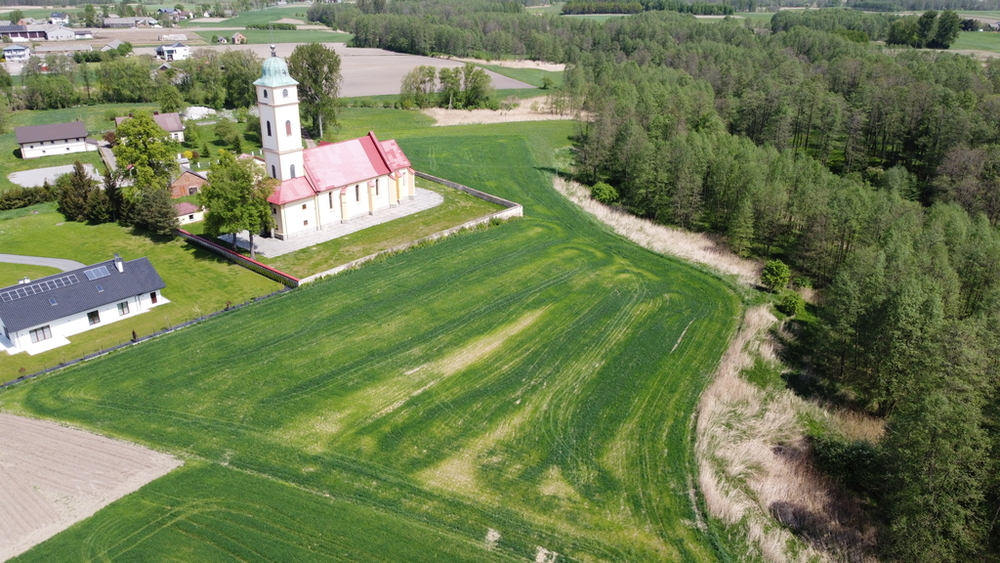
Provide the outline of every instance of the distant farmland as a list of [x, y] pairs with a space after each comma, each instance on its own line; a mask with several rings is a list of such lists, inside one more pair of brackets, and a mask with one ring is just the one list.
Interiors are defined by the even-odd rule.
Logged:
[[0, 393], [1, 409], [67, 421], [187, 458], [187, 465], [25, 554], [19, 561], [161, 560], [194, 561], [551, 561], [554, 552], [560, 561], [714, 561], [724, 556], [719, 537], [694, 511], [690, 425], [698, 397], [736, 325], [741, 302], [723, 281], [624, 241], [586, 217], [551, 189], [552, 151], [565, 147], [574, 125], [557, 122], [409, 131], [394, 134], [417, 168], [524, 203], [525, 219], [455, 237], [271, 299], [154, 341]]

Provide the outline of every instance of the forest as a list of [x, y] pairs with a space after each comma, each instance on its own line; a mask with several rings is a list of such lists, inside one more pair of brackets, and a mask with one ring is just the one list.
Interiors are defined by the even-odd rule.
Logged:
[[[359, 15], [339, 6], [313, 6], [309, 16], [355, 32], [355, 44], [415, 53], [483, 54], [568, 63], [562, 94], [594, 117], [580, 126], [575, 156], [577, 179], [600, 188], [594, 194], [637, 215], [689, 229], [722, 234], [735, 252], [790, 263], [795, 285], [816, 287], [825, 296], [815, 322], [799, 324], [800, 338], [788, 350], [789, 382], [803, 393], [884, 419], [888, 431], [879, 443], [857, 443], [829, 433], [812, 436], [819, 465], [863, 500], [881, 529], [878, 555], [889, 561], [971, 561], [996, 556], [1000, 503], [997, 364], [1000, 353], [1000, 132], [1000, 63], [923, 49], [884, 47], [857, 38], [886, 39], [899, 17], [840, 9], [775, 16], [770, 33], [760, 33], [736, 20], [707, 24], [677, 13], [650, 11], [600, 24], [571, 18], [529, 16], [518, 12], [476, 12], [475, 3], [397, 2], [409, 7]], [[911, 18], [921, 26], [922, 46], [948, 34], [956, 19], [947, 12]]]

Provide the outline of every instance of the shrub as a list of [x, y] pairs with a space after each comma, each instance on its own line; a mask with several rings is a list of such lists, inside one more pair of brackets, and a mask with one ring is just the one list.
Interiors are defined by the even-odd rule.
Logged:
[[604, 182], [599, 182], [591, 187], [591, 194], [594, 199], [602, 203], [607, 204], [613, 203], [619, 199], [619, 195], [616, 189], [612, 186]]
[[780, 260], [771, 260], [766, 263], [761, 275], [761, 281], [763, 285], [773, 292], [784, 287], [788, 284], [791, 275], [790, 268]]
[[776, 305], [777, 310], [786, 315], [792, 317], [804, 312], [805, 308], [805, 302], [799, 294], [793, 291], [786, 291]]

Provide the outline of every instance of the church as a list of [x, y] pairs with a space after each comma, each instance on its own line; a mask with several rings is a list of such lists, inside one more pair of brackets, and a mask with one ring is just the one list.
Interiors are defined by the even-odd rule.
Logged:
[[395, 206], [405, 199], [413, 199], [415, 195], [414, 173], [406, 156], [394, 140], [379, 141], [372, 131], [366, 136], [336, 143], [323, 143], [307, 150], [302, 147], [297, 81], [290, 76], [286, 62], [277, 56], [272, 45], [272, 56], [265, 61], [261, 78], [255, 81], [260, 118], [265, 173], [281, 182], [268, 199], [275, 225], [270, 235], [283, 240]]

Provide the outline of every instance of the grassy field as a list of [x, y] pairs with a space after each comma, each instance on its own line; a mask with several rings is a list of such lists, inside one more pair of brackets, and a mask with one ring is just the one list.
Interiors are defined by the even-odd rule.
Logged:
[[[227, 302], [240, 303], [251, 298], [267, 294], [280, 288], [278, 284], [260, 276], [179, 241], [156, 243], [145, 237], [132, 235], [128, 230], [115, 224], [91, 225], [67, 221], [50, 206], [36, 206], [40, 213], [5, 219], [0, 216], [0, 231], [3, 252], [7, 253], [72, 259], [87, 264], [109, 259], [115, 252], [129, 260], [147, 255], [167, 285], [162, 294], [172, 302], [129, 320], [111, 324], [71, 337], [71, 344], [34, 356], [23, 353], [11, 356], [0, 352], [0, 382], [17, 378], [22, 367], [28, 374], [128, 340], [133, 330], [141, 336], [224, 308]], [[4, 263], [0, 272], [4, 278], [23, 276], [38, 277], [31, 266], [21, 267]]]
[[[254, 44], [286, 43], [303, 42], [330, 43], [343, 43], [351, 40], [352, 34], [320, 30], [308, 30], [243, 30], [239, 31], [246, 36], [249, 43]], [[222, 32], [218, 31], [197, 31], [197, 35], [203, 38], [206, 42], [210, 42], [213, 35], [224, 35], [231, 38], [233, 31]]]
[[1000, 53], [1000, 34], [989, 32], [960, 32], [958, 39], [952, 44], [951, 49], [962, 49], [988, 51]]
[[739, 319], [740, 301], [725, 283], [678, 262], [638, 248], [588, 218], [551, 188], [550, 169], [565, 156], [575, 125], [567, 121], [391, 131], [417, 168], [524, 203], [525, 219], [465, 234], [275, 297], [119, 353], [0, 392], [0, 409], [73, 423], [184, 456], [189, 464], [23, 555], [16, 561], [164, 560], [207, 561], [553, 561], [542, 549], [557, 553], [559, 561], [711, 561], [728, 557], [711, 527], [703, 528], [694, 508], [690, 427], [696, 401]]
[[0, 262], [0, 287], [4, 287], [16, 284], [20, 280], [26, 276], [32, 280], [54, 274], [60, 272], [59, 269], [40, 266], [23, 265], [4, 263]]
[[478, 66], [497, 73], [498, 74], [524, 82], [540, 88], [543, 86], [543, 78], [548, 77], [553, 81], [553, 86], [559, 86], [563, 84], [563, 72], [557, 72], [535, 69], [513, 68], [487, 64], [479, 64]]
[[278, 21], [284, 18], [291, 18], [306, 21], [306, 16], [309, 6], [304, 4], [292, 6], [272, 7], [261, 10], [247, 11], [219, 22], [213, 22], [194, 20], [179, 22], [178, 27], [186, 28], [209, 27], [243, 27], [254, 24], [264, 24]]

